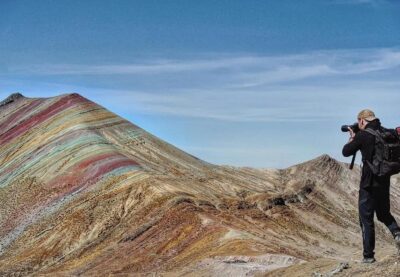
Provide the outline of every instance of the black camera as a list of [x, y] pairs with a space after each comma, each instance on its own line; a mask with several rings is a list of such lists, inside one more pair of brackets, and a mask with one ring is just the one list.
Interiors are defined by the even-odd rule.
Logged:
[[352, 125], [342, 125], [341, 130], [343, 132], [347, 132], [350, 130], [347, 128], [351, 128], [355, 134], [356, 133], [359, 131], [360, 131], [358, 124], [359, 123], [355, 123]]

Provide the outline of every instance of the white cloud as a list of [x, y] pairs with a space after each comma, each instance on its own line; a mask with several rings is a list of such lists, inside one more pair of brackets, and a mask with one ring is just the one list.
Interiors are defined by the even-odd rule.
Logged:
[[338, 50], [314, 52], [298, 55], [272, 56], [259, 56], [243, 55], [220, 58], [212, 57], [194, 60], [151, 60], [143, 63], [114, 65], [80, 65], [72, 64], [15, 66], [8, 69], [9, 73], [16, 74], [51, 75], [128, 75], [134, 77], [143, 78], [153, 76], [154, 78], [179, 74], [193, 74], [197, 76], [218, 76], [226, 81], [233, 81], [232, 87], [244, 87], [255, 86], [268, 83], [281, 83], [291, 81], [323, 76], [346, 75], [354, 75], [391, 69], [400, 66], [400, 50], [394, 49], [384, 49], [356, 50]]
[[[321, 51], [294, 55], [274, 56], [255, 56], [247, 55], [225, 56], [221, 58], [212, 57], [190, 60], [160, 60], [128, 65], [103, 65], [99, 66], [81, 65], [62, 65], [11, 68], [13, 72], [43, 74], [48, 79], [46, 74], [55, 75], [60, 79], [64, 75], [93, 75], [104, 74], [109, 75], [96, 79], [96, 86], [101, 86], [102, 79], [113, 81], [116, 75], [119, 79], [115, 83], [116, 89], [81, 88], [73, 87], [72, 91], [89, 93], [89, 98], [127, 112], [220, 120], [235, 122], [289, 122], [328, 121], [338, 116], [338, 109], [348, 110], [352, 107], [357, 107], [358, 103], [372, 103], [385, 101], [383, 96], [375, 100], [377, 93], [395, 101], [399, 100], [398, 92], [400, 88], [395, 72], [400, 70], [400, 49], [355, 49], [346, 50]], [[132, 82], [124, 86], [117, 86], [121, 78]], [[57, 89], [64, 86], [57, 83]]]
[[365, 105], [377, 107], [387, 105], [386, 110], [389, 114], [395, 112], [389, 103], [400, 100], [398, 93], [400, 83], [389, 86], [373, 81], [358, 83], [354, 82], [328, 87], [314, 85], [286, 87], [275, 87], [268, 91], [249, 90], [240, 92], [222, 89], [210, 90], [188, 90], [165, 94], [156, 92], [124, 91], [92, 91], [93, 94], [97, 94], [100, 101], [126, 112], [139, 113], [153, 115], [176, 116], [186, 118], [198, 118], [231, 122], [256, 122], [260, 123], [275, 122], [327, 122], [348, 117], [347, 111], [361, 110]]
[[172, 60], [154, 60], [136, 64], [98, 65], [89, 65], [67, 64], [48, 65], [48, 64], [41, 65], [21, 66], [10, 67], [9, 70], [15, 73], [27, 73], [43, 75], [106, 75], [129, 74], [137, 74], [141, 75], [154, 74], [176, 73], [188, 71], [194, 71], [213, 70], [221, 68], [228, 68], [232, 66], [240, 66], [254, 63], [256, 58], [251, 56], [247, 57], [235, 57], [227, 59], [211, 59], [186, 61]]

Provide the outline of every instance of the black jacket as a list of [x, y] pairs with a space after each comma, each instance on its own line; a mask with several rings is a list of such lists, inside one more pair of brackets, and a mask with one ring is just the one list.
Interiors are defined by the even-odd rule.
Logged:
[[[374, 151], [375, 139], [374, 135], [371, 134], [362, 130], [358, 131], [353, 140], [345, 145], [343, 146], [342, 154], [346, 157], [352, 156], [359, 150], [361, 151], [363, 164], [362, 168], [362, 172], [360, 186], [362, 188], [366, 188], [372, 186], [382, 186], [390, 184], [390, 176], [379, 177], [374, 175], [368, 165], [365, 161], [367, 160], [372, 163], [372, 159]], [[366, 125], [366, 128], [370, 128], [374, 130], [381, 128], [381, 124], [379, 119], [375, 119]]]

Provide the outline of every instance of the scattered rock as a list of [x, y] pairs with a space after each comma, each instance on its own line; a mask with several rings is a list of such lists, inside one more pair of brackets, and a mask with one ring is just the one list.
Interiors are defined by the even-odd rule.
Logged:
[[344, 269], [348, 269], [349, 267], [349, 263], [345, 262], [341, 262], [336, 268], [329, 272], [325, 274], [322, 274], [318, 272], [314, 272], [312, 276], [313, 277], [331, 277], [338, 273], [342, 272]]

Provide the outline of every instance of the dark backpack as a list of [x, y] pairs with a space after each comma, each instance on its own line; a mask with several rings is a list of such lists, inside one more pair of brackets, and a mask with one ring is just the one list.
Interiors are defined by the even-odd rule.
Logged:
[[381, 127], [379, 130], [375, 130], [368, 128], [363, 130], [375, 136], [375, 143], [373, 156], [372, 163], [369, 161], [365, 161], [368, 165], [372, 171], [374, 175], [381, 176], [390, 176], [396, 174], [400, 172], [400, 139], [398, 134], [394, 131]]

